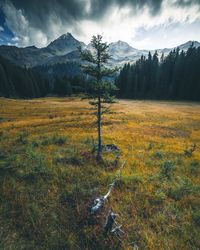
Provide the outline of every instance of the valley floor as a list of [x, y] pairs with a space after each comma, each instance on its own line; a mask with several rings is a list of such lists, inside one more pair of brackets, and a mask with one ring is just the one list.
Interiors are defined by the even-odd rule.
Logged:
[[[116, 144], [121, 150], [120, 161], [116, 169], [112, 168], [114, 157], [111, 153], [104, 153], [105, 162], [98, 166], [92, 153], [93, 141], [96, 137], [96, 120], [90, 105], [86, 102], [72, 96], [71, 98], [47, 98], [28, 100], [19, 100], [0, 98], [0, 245], [0, 249], [132, 249], [129, 243], [135, 241], [139, 249], [162, 250], [183, 249], [200, 249], [200, 103], [156, 101], [133, 101], [121, 100], [112, 106], [110, 113], [105, 115], [103, 119], [103, 144]], [[98, 216], [89, 216], [88, 209], [92, 201], [97, 197], [106, 193], [109, 185], [115, 177], [117, 170], [126, 158], [127, 162], [123, 170], [121, 179], [116, 186], [101, 212]], [[119, 214], [118, 222], [126, 233], [119, 244], [118, 240], [112, 236], [106, 238], [103, 233], [106, 215], [112, 206], [113, 211]]]

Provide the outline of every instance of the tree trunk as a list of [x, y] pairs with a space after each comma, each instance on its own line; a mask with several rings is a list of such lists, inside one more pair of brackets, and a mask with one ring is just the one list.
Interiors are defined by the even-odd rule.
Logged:
[[102, 142], [101, 127], [101, 98], [99, 95], [98, 100], [98, 110], [97, 115], [98, 131], [98, 147], [97, 156], [97, 160], [98, 162], [101, 161], [102, 157]]

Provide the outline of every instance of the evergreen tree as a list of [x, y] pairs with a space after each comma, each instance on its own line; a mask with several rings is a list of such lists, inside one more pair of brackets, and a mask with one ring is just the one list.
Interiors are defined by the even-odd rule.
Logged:
[[116, 80], [116, 83], [119, 89], [118, 97], [127, 98], [139, 98], [146, 99], [144, 98], [163, 99], [186, 100], [200, 100], [200, 76], [199, 72], [200, 58], [200, 47], [198, 48], [191, 46], [187, 52], [180, 51], [179, 48], [172, 50], [165, 58], [164, 54], [161, 55], [160, 62], [156, 51], [152, 57], [150, 51], [147, 58], [143, 56], [132, 65], [128, 64], [125, 64]]
[[71, 96], [72, 92], [72, 88], [70, 83], [68, 79], [66, 78], [57, 78], [54, 83], [54, 90], [53, 92], [59, 96], [67, 96], [65, 95]]
[[50, 88], [44, 88], [44, 86], [48, 86], [48, 81], [42, 76], [36, 72], [32, 70], [20, 67], [15, 65], [8, 60], [2, 57], [0, 57], [0, 95], [7, 97], [11, 97], [32, 98], [37, 97], [44, 96], [48, 93], [49, 89]]
[[109, 104], [113, 103], [113, 93], [116, 89], [114, 83], [111, 84], [108, 80], [113, 73], [117, 71], [117, 69], [108, 69], [105, 65], [110, 57], [108, 53], [108, 47], [107, 43], [102, 42], [102, 36], [98, 35], [92, 37], [91, 44], [93, 48], [93, 52], [87, 51], [89, 50], [83, 51], [80, 49], [81, 55], [83, 60], [87, 62], [87, 65], [82, 66], [83, 72], [91, 77], [90, 90], [86, 97], [93, 100], [89, 103], [95, 106], [97, 111], [97, 122], [98, 138], [97, 159], [98, 163], [102, 158], [102, 115], [107, 109], [102, 105], [109, 102]]

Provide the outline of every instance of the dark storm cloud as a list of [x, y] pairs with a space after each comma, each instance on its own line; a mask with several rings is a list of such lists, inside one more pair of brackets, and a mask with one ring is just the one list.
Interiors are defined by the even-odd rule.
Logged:
[[72, 23], [74, 20], [78, 20], [83, 18], [84, 13], [85, 5], [84, 1], [76, 0], [31, 0], [33, 1], [27, 0], [11, 0], [10, 2], [18, 9], [24, 10], [23, 11], [24, 15], [34, 27], [37, 27], [41, 29], [42, 27], [47, 28], [48, 25], [48, 21], [51, 16], [54, 16], [59, 18], [65, 22]]
[[[36, 27], [44, 27], [48, 26], [48, 20], [50, 15], [53, 15], [68, 23], [72, 23], [73, 21], [77, 21], [85, 19], [94, 20], [99, 19], [105, 15], [109, 11], [110, 7], [114, 6], [119, 7], [123, 7], [127, 5], [131, 7], [134, 11], [141, 11], [146, 6], [149, 10], [150, 14], [154, 15], [158, 14], [162, 6], [162, 3], [166, 0], [10, 0], [15, 7], [24, 11], [24, 14], [32, 24]], [[184, 6], [196, 4], [200, 4], [200, 0], [176, 0], [173, 4], [180, 6]], [[90, 6], [89, 11], [86, 7], [88, 3]]]
[[102, 17], [111, 6], [115, 6], [120, 7], [128, 6], [132, 8], [134, 10], [141, 11], [144, 7], [148, 7], [149, 10], [151, 14], [155, 14], [158, 13], [161, 8], [162, 2], [162, 0], [108, 0], [93, 0], [91, 1], [92, 5], [91, 13], [90, 13], [92, 18], [94, 18], [98, 17], [98, 18]]
[[[85, 27], [80, 27], [79, 23], [85, 20], [95, 22], [100, 21], [104, 18], [111, 15], [112, 7], [118, 8], [129, 7], [129, 11], [128, 15], [132, 17], [141, 13], [147, 9], [151, 16], [157, 16], [162, 12], [164, 3], [167, 3], [167, 6], [175, 6], [176, 8], [183, 7], [190, 7], [194, 5], [200, 6], [200, 0], [158, 0], [0, 0], [0, 8], [2, 3], [2, 5], [5, 12], [7, 25], [9, 26], [11, 31], [17, 36], [19, 36], [19, 44], [24, 45], [33, 43], [37, 39], [39, 47], [40, 42], [38, 37], [42, 37], [43, 44], [50, 41], [63, 32], [70, 31], [80, 35], [84, 28]], [[8, 8], [4, 8], [6, 4]], [[37, 38], [33, 39], [35, 35]], [[20, 22], [22, 22], [22, 26]]]
[[[162, 0], [33, 0], [11, 0], [10, 2], [17, 8], [24, 10], [25, 15], [31, 20], [29, 21], [35, 21], [37, 25], [43, 25], [45, 21], [47, 16], [51, 14], [57, 15], [58, 17], [62, 17], [65, 21], [88, 19], [96, 19], [100, 18], [105, 15], [111, 6], [115, 6], [122, 7], [128, 5], [134, 9], [141, 9], [145, 6], [147, 6], [152, 14], [156, 13], [161, 9]], [[89, 2], [90, 8], [88, 12], [86, 7]]]
[[[131, 7], [134, 10], [138, 11], [143, 9], [143, 7], [147, 7], [152, 15], [158, 14], [164, 0], [11, 0], [10, 2], [17, 8], [23, 10], [25, 15], [29, 20], [32, 24], [33, 22], [36, 27], [40, 27], [48, 25], [47, 22], [49, 16], [54, 15], [69, 23], [73, 22], [75, 20], [91, 19], [93, 20], [98, 19], [104, 16], [110, 8], [112, 6], [123, 7], [127, 5]], [[195, 4], [200, 4], [200, 0], [178, 0], [173, 4], [180, 6], [185, 6]], [[89, 1], [90, 6], [90, 10], [88, 12], [86, 6]]]
[[37, 29], [46, 34], [47, 40], [51, 40], [53, 37], [53, 32], [51, 28], [52, 22], [56, 25], [64, 27], [77, 33], [82, 32], [79, 30], [78, 23], [83, 20], [97, 21], [106, 16], [109, 11], [111, 7], [121, 7], [128, 6], [134, 11], [139, 11], [143, 9], [143, 7], [147, 6], [151, 14], [157, 14], [161, 7], [162, 0], [3, 0], [4, 4], [12, 4], [16, 10], [21, 10], [24, 17], [28, 22], [31, 28]]
[[200, 0], [176, 0], [175, 4], [179, 6], [188, 6], [196, 4], [196, 5], [200, 5]]

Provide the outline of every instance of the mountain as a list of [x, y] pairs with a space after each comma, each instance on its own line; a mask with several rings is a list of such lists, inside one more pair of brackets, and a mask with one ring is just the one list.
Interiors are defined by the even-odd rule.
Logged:
[[196, 48], [199, 47], [200, 47], [200, 43], [197, 41], [189, 41], [185, 43], [179, 46], [177, 46], [181, 49], [179, 50], [184, 50], [184, 51], [188, 50], [188, 48], [192, 46]]
[[70, 33], [68, 33], [61, 36], [57, 39], [52, 42], [46, 47], [40, 49], [35, 47], [36, 46], [28, 46], [30, 47], [21, 48], [14, 46], [8, 46], [4, 45], [0, 46], [0, 55], [8, 59], [14, 63], [21, 66], [32, 67], [34, 67], [40, 65], [44, 65], [49, 63], [49, 61], [53, 62], [55, 60], [56, 63], [59, 62], [59, 57], [65, 55], [74, 51], [79, 47], [85, 48], [87, 46], [82, 42], [80, 42], [73, 37]]
[[132, 47], [127, 43], [122, 41], [117, 41], [119, 42], [114, 42], [109, 44], [109, 53], [115, 57], [119, 58], [130, 57], [138, 52], [138, 50]]
[[[177, 47], [181, 50], [186, 51], [192, 46], [196, 48], [199, 47], [200, 47], [200, 43], [197, 41], [189, 41], [176, 47], [170, 48], [159, 49], [156, 51], [160, 54], [164, 53], [166, 55], [171, 51], [174, 49], [178, 48]], [[153, 53], [155, 51], [154, 49]]]
[[147, 51], [139, 50], [130, 46], [128, 43], [122, 41], [118, 41], [109, 44], [109, 52], [111, 56], [110, 64], [119, 64], [121, 65], [127, 62], [133, 62], [143, 55], [145, 55], [149, 52]]
[[[62, 75], [65, 67], [69, 69], [65, 72], [77, 72], [79, 67], [81, 63], [81, 59], [77, 48], [80, 47], [83, 49], [92, 50], [91, 44], [86, 45], [82, 42], [74, 38], [71, 33], [66, 33], [50, 43], [47, 47], [39, 48], [32, 46], [21, 48], [13, 46], [6, 46], [4, 45], [0, 46], [0, 55], [8, 59], [12, 62], [23, 67], [33, 68], [34, 67], [42, 69], [44, 68], [48, 75], [50, 71], [52, 76], [56, 72], [61, 72], [57, 69], [62, 66]], [[118, 41], [109, 44], [109, 52], [112, 58], [108, 61], [110, 66], [122, 66], [123, 64], [128, 62], [133, 63], [141, 57], [142, 55], [147, 56], [149, 52], [148, 50], [139, 50], [131, 46], [127, 43], [122, 41]], [[191, 46], [199, 47], [200, 43], [196, 41], [189, 41], [179, 46], [180, 49], [185, 51]], [[162, 49], [157, 49], [159, 56], [163, 53], [166, 55], [175, 48], [166, 48]], [[155, 50], [150, 50], [151, 54], [155, 52]], [[75, 67], [75, 71], [73, 71], [73, 67]]]
[[75, 50], [79, 47], [85, 48], [87, 46], [82, 42], [80, 42], [73, 37], [71, 33], [66, 33], [68, 34], [64, 34], [57, 39], [50, 43], [47, 47], [47, 50], [48, 48], [50, 52], [51, 50], [53, 54], [54, 52], [54, 55], [64, 55], [71, 52]]
[[21, 48], [14, 46], [7, 46], [4, 45], [0, 46], [0, 55], [11, 61], [17, 65], [24, 67], [23, 66], [29, 67], [28, 68], [47, 63], [50, 57], [51, 58], [53, 56], [52, 52], [45, 48], [40, 49], [33, 46], [22, 48]]

